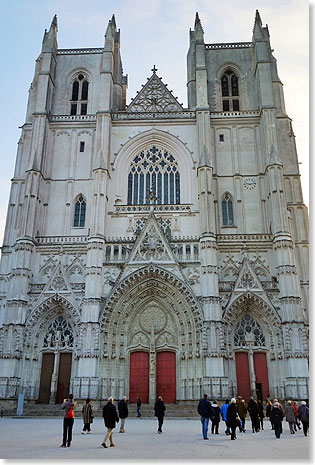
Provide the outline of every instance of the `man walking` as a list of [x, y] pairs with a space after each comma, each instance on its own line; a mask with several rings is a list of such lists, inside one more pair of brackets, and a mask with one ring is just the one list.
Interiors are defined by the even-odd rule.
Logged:
[[302, 422], [304, 435], [307, 436], [307, 434], [309, 426], [309, 408], [306, 403], [305, 401], [302, 401], [300, 406], [298, 409], [298, 417], [301, 421]]
[[125, 433], [124, 424], [125, 426], [125, 421], [128, 416], [128, 410], [127, 401], [126, 403], [127, 398], [125, 395], [120, 401], [118, 404], [118, 408], [119, 418], [121, 419], [120, 430], [119, 432], [121, 433]]
[[198, 413], [199, 413], [202, 426], [202, 432], [203, 438], [204, 440], [208, 440], [208, 431], [209, 419], [214, 417], [214, 412], [207, 395], [205, 393], [203, 399], [200, 400], [198, 406]]
[[239, 426], [240, 432], [246, 432], [245, 427], [245, 420], [247, 408], [245, 401], [242, 397], [243, 396], [238, 396], [236, 402], [237, 409], [240, 417], [240, 428]]
[[227, 410], [229, 406], [229, 400], [225, 400], [225, 404], [222, 405], [220, 413], [221, 413], [221, 416], [226, 425], [225, 435], [229, 435], [231, 434], [230, 430], [230, 426], [228, 425], [227, 418]]
[[107, 428], [107, 433], [103, 442], [101, 445], [105, 448], [109, 448], [108, 447], [107, 443], [109, 439], [110, 445], [110, 447], [114, 447], [115, 445], [113, 441], [113, 430], [118, 422], [119, 422], [119, 419], [116, 408], [113, 402], [115, 402], [114, 401], [113, 397], [109, 397], [107, 404], [104, 406], [103, 411], [103, 415], [102, 415], [104, 419], [105, 425]]
[[138, 396], [137, 398], [137, 417], [140, 418], [141, 416], [140, 407], [141, 409], [141, 400]]
[[161, 434], [162, 434], [162, 426], [164, 418], [166, 408], [164, 403], [162, 400], [162, 396], [159, 396], [156, 402], [154, 407], [155, 415], [158, 419], [158, 433]]

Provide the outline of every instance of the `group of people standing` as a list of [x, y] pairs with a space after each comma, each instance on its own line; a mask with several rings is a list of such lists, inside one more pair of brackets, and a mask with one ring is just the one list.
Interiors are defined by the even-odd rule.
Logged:
[[[198, 405], [198, 411], [201, 420], [203, 440], [208, 440], [208, 427], [210, 419], [212, 423], [211, 433], [219, 434], [219, 430], [220, 415], [226, 426], [225, 434], [231, 437], [231, 441], [236, 439], [236, 429], [239, 428], [239, 431], [245, 433], [245, 419], [248, 411], [251, 421], [252, 432], [256, 433], [264, 429], [263, 422], [265, 416], [263, 404], [261, 400], [256, 401], [252, 396], [246, 404], [244, 399], [240, 396], [225, 401], [221, 408], [218, 406], [217, 401], [210, 402], [206, 393]], [[302, 401], [299, 408], [296, 402], [288, 401], [285, 410], [276, 398], [273, 403], [267, 398], [266, 405], [266, 416], [270, 421], [272, 430], [274, 430], [276, 438], [280, 438], [282, 431], [282, 422], [285, 417], [288, 423], [291, 434], [294, 434], [297, 428], [301, 429], [299, 419], [302, 422], [304, 435], [307, 436], [309, 424], [309, 408], [306, 402]]]

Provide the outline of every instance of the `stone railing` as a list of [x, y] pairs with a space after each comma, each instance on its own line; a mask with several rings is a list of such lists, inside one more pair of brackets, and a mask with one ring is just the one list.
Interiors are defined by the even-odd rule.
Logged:
[[62, 55], [77, 54], [75, 55], [82, 54], [98, 54], [103, 53], [104, 49], [105, 48], [81, 48], [77, 49], [58, 49], [57, 51], [57, 55]]
[[73, 121], [78, 122], [82, 121], [87, 122], [96, 122], [96, 117], [95, 113], [90, 115], [50, 115], [49, 117], [49, 121], [52, 122], [66, 122]]
[[217, 118], [236, 118], [259, 117], [260, 113], [260, 111], [254, 110], [248, 110], [246, 111], [230, 111], [224, 112], [222, 111], [210, 112], [210, 118], [214, 119]]
[[87, 236], [41, 236], [43, 237], [38, 237], [36, 238], [38, 245], [45, 245], [64, 244], [68, 244], [87, 243], [88, 239]]
[[253, 43], [251, 42], [238, 42], [236, 43], [221, 43], [209, 44], [205, 44], [205, 46], [206, 50], [215, 49], [229, 49], [242, 48], [246, 48], [253, 47]]
[[[171, 240], [170, 245], [172, 249], [174, 255], [179, 262], [199, 262], [199, 243], [197, 240], [193, 241]], [[123, 243], [119, 243], [116, 241], [112, 243], [107, 239], [107, 244], [105, 250], [105, 260], [106, 264], [113, 263], [125, 263], [130, 255], [134, 246], [134, 241], [127, 241]]]
[[143, 119], [141, 120], [154, 119], [195, 119], [195, 111], [184, 110], [182, 111], [156, 112], [121, 112], [113, 113], [112, 116], [113, 121], [118, 120], [135, 120]]
[[113, 213], [117, 214], [144, 213], [148, 213], [152, 210], [159, 213], [163, 212], [170, 213], [168, 212], [177, 213], [191, 213], [191, 205], [187, 204], [176, 204], [162, 205], [158, 204], [152, 205], [144, 204], [146, 205], [128, 205], [114, 206], [114, 210]]

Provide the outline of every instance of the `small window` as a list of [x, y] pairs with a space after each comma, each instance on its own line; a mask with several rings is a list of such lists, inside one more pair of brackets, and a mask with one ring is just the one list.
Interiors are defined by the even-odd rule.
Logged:
[[80, 143], [80, 152], [84, 152], [85, 148], [85, 143], [86, 142], [82, 141]]
[[77, 104], [71, 104], [71, 115], [76, 115], [77, 113]]
[[83, 104], [82, 102], [81, 107], [81, 115], [86, 115], [87, 113], [87, 104], [85, 103]]
[[222, 220], [223, 226], [233, 226], [234, 224], [233, 206], [232, 197], [230, 194], [226, 193], [223, 197], [222, 204]]
[[233, 100], [233, 111], [239, 111], [239, 100]]
[[86, 204], [86, 203], [82, 195], [81, 194], [75, 204], [74, 221], [73, 226], [76, 227], [84, 227], [85, 225]]
[[219, 141], [222, 142], [224, 141], [224, 136], [225, 135], [221, 134], [219, 136]]
[[229, 109], [229, 100], [223, 100], [223, 111], [229, 111], [230, 107]]

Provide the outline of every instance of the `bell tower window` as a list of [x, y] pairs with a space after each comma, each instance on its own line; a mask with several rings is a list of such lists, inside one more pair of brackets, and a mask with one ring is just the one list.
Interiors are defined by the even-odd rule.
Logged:
[[72, 89], [70, 105], [70, 115], [87, 115], [88, 93], [89, 84], [87, 78], [81, 72], [74, 80], [72, 84]]
[[222, 104], [222, 108], [224, 112], [229, 111], [240, 111], [239, 100], [239, 93], [238, 78], [231, 70], [227, 70], [221, 77], [221, 84]]

